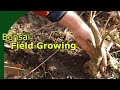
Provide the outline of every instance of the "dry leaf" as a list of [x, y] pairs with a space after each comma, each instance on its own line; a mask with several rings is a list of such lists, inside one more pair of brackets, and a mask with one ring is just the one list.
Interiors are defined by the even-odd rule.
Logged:
[[32, 23], [28, 23], [30, 24], [26, 24], [23, 30], [25, 32], [30, 32], [30, 31], [32, 27]]
[[22, 65], [20, 64], [16, 64], [14, 65], [4, 66], [4, 78], [7, 79], [11, 77], [20, 76], [20, 72]]
[[10, 44], [4, 43], [4, 47], [9, 48], [11, 48], [11, 46], [9, 45]]

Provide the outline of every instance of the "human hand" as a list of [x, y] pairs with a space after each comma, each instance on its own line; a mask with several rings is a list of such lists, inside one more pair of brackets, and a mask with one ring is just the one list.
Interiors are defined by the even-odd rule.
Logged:
[[102, 61], [100, 65], [100, 71], [103, 77], [104, 76], [105, 78], [105, 72], [107, 68], [107, 57], [106, 50], [104, 46], [104, 44], [101, 49], [102, 55]]
[[[100, 42], [97, 40], [101, 40], [99, 39], [94, 37], [92, 30], [88, 26], [78, 15], [71, 11], [68, 11], [65, 15], [58, 23], [70, 29], [72, 32], [75, 40], [81, 48], [85, 50], [90, 57], [90, 61], [88, 63], [87, 62], [85, 66], [87, 67], [87, 66], [89, 67], [88, 72], [90, 72], [90, 74], [94, 73], [94, 75], [97, 74], [98, 70], [100, 70], [103, 75], [105, 71], [107, 66], [107, 60], [106, 51], [103, 45], [101, 46], [103, 47], [99, 48], [97, 46], [97, 49], [96, 49], [96, 44], [95, 40], [96, 41]], [[87, 42], [88, 39], [92, 44], [93, 48], [92, 47], [90, 48]], [[98, 66], [98, 63], [101, 62], [100, 66]], [[99, 34], [94, 34], [97, 35], [99, 36]], [[102, 50], [97, 50], [100, 49]], [[97, 45], [98, 46], [98, 43]], [[93, 70], [94, 69], [96, 70]]]

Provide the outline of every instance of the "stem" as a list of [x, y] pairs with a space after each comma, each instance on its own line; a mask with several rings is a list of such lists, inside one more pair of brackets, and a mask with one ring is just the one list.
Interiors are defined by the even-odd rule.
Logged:
[[92, 53], [93, 56], [95, 53], [95, 48], [92, 42], [88, 39], [87, 41], [86, 41]]
[[88, 20], [88, 24], [91, 29], [95, 39], [96, 47], [99, 47], [101, 42], [101, 39], [100, 34], [96, 25], [93, 19], [95, 17], [95, 13], [92, 17], [92, 12], [91, 10], [90, 15]]
[[112, 12], [112, 13], [109, 17], [106, 23], [105, 24], [104, 29], [102, 30], [106, 30], [107, 25], [113, 15], [114, 12]]
[[35, 71], [36, 70], [41, 66], [53, 56], [60, 50], [58, 50], [51, 55], [45, 60], [35, 68], [24, 76], [23, 78], [24, 78]]
[[102, 46], [104, 41], [111, 31], [115, 30], [117, 29], [113, 29], [113, 30], [108, 31], [104, 36], [100, 44], [100, 49]]

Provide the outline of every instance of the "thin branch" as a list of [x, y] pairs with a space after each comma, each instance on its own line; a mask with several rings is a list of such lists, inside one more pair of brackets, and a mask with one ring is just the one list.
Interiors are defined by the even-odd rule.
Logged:
[[112, 52], [110, 54], [116, 53], [120, 53], [120, 50]]
[[107, 25], [113, 15], [114, 12], [112, 12], [112, 13], [109, 17], [106, 23], [105, 24], [104, 29], [102, 30], [106, 30]]
[[15, 67], [8, 66], [4, 66], [4, 68], [8, 68], [20, 70], [25, 71], [27, 70]]
[[36, 32], [34, 32], [29, 35], [32, 35], [40, 31], [41, 30], [54, 25], [57, 23], [55, 22], [56, 23], [49, 24], [45, 26], [40, 28], [41, 29], [34, 31]]
[[35, 71], [36, 70], [41, 66], [53, 56], [60, 50], [58, 50], [51, 55], [45, 60], [35, 68], [23, 77], [24, 78]]
[[95, 17], [99, 15], [102, 11], [99, 11], [95, 16]]
[[52, 79], [54, 79], [54, 78], [50, 72], [48, 70], [48, 72]]
[[99, 47], [101, 40], [100, 34], [96, 25], [93, 19], [94, 16], [95, 18], [95, 12], [92, 17], [92, 14], [93, 12], [91, 10], [90, 15], [88, 19], [88, 24], [91, 29], [95, 39], [96, 47]]
[[85, 12], [84, 10], [79, 16], [82, 16]]
[[94, 11], [93, 14], [92, 18], [93, 20], [96, 16], [96, 11]]
[[109, 30], [104, 36], [100, 44], [100, 48], [101, 48], [104, 41], [111, 31], [116, 30], [118, 29], [112, 29], [114, 30]]
[[113, 42], [111, 42], [107, 47], [107, 51], [108, 53], [113, 45]]

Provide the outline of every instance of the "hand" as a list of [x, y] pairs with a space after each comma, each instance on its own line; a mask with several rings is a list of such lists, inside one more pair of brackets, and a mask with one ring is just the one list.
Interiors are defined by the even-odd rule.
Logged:
[[[79, 44], [81, 48], [85, 50], [90, 57], [91, 58], [94, 54], [93, 52], [92, 54], [92, 49], [91, 51], [88, 45], [87, 46], [86, 40], [90, 39], [89, 40], [93, 43], [93, 46], [95, 46], [95, 41], [92, 31], [90, 29], [82, 19], [76, 14], [72, 11], [68, 11], [65, 15], [58, 23], [59, 23], [64, 26], [70, 29], [72, 32], [74, 36], [75, 41]], [[104, 47], [104, 46], [103, 44], [101, 49], [102, 53], [102, 61], [100, 66], [100, 70], [103, 75], [104, 75], [104, 74], [106, 70], [107, 64], [107, 60], [106, 51]]]
[[104, 46], [102, 46], [101, 50], [102, 48], [101, 52], [102, 50], [102, 61], [100, 67], [100, 71], [103, 76], [105, 76], [105, 72], [107, 67], [107, 56], [106, 51]]

